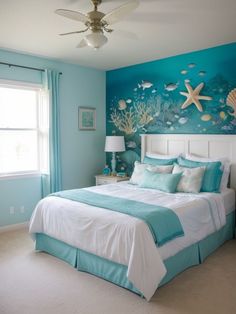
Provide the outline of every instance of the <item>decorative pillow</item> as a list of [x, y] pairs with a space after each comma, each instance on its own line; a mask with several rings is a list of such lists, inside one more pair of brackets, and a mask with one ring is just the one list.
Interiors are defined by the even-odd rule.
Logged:
[[201, 167], [205, 166], [205, 170], [201, 189], [201, 192], [219, 192], [221, 180], [223, 172], [221, 169], [221, 162], [200, 162], [192, 161], [181, 157], [179, 158], [178, 159], [178, 164], [185, 167], [192, 168]]
[[203, 162], [213, 162], [220, 161], [222, 165], [223, 169], [223, 173], [220, 186], [220, 191], [221, 191], [225, 190], [228, 186], [229, 177], [230, 171], [230, 160], [227, 158], [221, 157], [223, 158], [209, 158], [201, 157], [190, 154], [186, 154], [186, 159], [194, 161]]
[[164, 173], [171, 173], [173, 169], [173, 167], [172, 165], [162, 166], [155, 166], [147, 164], [139, 163], [141, 162], [136, 161], [134, 165], [134, 170], [129, 182], [133, 184], [139, 184], [143, 176], [145, 170], [147, 169], [153, 172]]
[[146, 155], [148, 157], [158, 159], [177, 159], [180, 155], [163, 154], [153, 153], [147, 152]]
[[176, 161], [177, 163], [177, 158], [165, 159], [152, 158], [145, 156], [144, 161], [143, 159], [143, 163], [145, 163], [153, 165], [173, 165]]
[[162, 174], [150, 171], [146, 169], [139, 185], [139, 187], [146, 188], [148, 188], [160, 190], [166, 192], [172, 193], [176, 192], [176, 189], [181, 177], [182, 173], [170, 174]]
[[199, 193], [202, 185], [203, 176], [204, 176], [205, 167], [201, 167], [193, 168], [182, 167], [176, 164], [175, 165], [172, 172], [173, 173], [182, 173], [182, 176], [178, 184], [177, 189], [178, 192], [193, 193]]

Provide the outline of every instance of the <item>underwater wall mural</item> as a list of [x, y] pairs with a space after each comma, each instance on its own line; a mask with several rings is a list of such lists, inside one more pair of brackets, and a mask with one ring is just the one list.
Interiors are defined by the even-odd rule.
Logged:
[[[189, 134], [236, 134], [236, 43], [230, 44], [168, 58], [110, 71], [107, 72], [107, 109], [106, 113], [107, 135], [125, 135], [126, 151], [117, 155], [118, 171], [131, 172], [135, 160], [140, 160], [141, 145], [140, 134], [162, 133], [174, 134], [178, 133]], [[106, 161], [110, 162], [109, 154]]]

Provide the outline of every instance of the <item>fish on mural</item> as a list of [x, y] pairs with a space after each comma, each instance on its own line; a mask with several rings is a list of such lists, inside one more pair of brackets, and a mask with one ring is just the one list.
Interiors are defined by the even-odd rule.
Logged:
[[138, 83], [138, 87], [143, 89], [143, 90], [151, 88], [153, 85], [154, 84], [148, 81], [142, 81], [139, 85]]
[[224, 98], [220, 98], [219, 101], [220, 103], [224, 104], [225, 101]]
[[190, 79], [185, 79], [184, 82], [186, 83], [190, 83]]
[[178, 121], [179, 123], [183, 125], [183, 124], [187, 123], [188, 119], [187, 117], [181, 117]]
[[126, 146], [129, 148], [136, 148], [137, 146], [135, 142], [133, 141], [128, 141], [127, 143], [126, 141]]
[[206, 75], [206, 71], [199, 71], [198, 75], [201, 76], [205, 76]]
[[153, 89], [152, 92], [153, 94], [157, 92], [157, 89]]
[[122, 99], [118, 101], [118, 109], [121, 110], [125, 110], [127, 108], [126, 101], [123, 99]]
[[172, 122], [171, 121], [167, 121], [166, 124], [168, 125], [172, 125]]
[[154, 113], [153, 116], [154, 117], [158, 117], [160, 115], [160, 111], [158, 111]]
[[205, 114], [201, 116], [201, 120], [205, 122], [210, 121], [212, 118], [213, 117], [209, 114]]
[[126, 102], [128, 104], [129, 104], [133, 101], [131, 99], [127, 99]]
[[172, 83], [164, 84], [165, 90], [169, 91], [167, 92], [173, 91], [178, 87], [179, 83], [179, 82], [175, 83]]
[[139, 89], [136, 88], [134, 88], [134, 92], [135, 92]]
[[233, 111], [231, 114], [230, 112], [228, 113], [236, 118], [236, 88], [234, 88], [234, 89], [230, 91], [227, 97], [226, 101], [227, 105], [231, 107], [233, 110]]
[[179, 72], [183, 75], [187, 74], [189, 72], [186, 70], [182, 70]]
[[189, 68], [193, 68], [197, 65], [194, 63], [189, 63], [188, 66]]
[[231, 126], [226, 125], [222, 127], [221, 126], [221, 130], [228, 131], [230, 131], [234, 128]]

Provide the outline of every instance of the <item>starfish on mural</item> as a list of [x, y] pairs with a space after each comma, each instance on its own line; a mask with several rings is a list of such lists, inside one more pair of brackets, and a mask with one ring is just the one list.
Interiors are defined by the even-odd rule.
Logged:
[[196, 104], [195, 105], [200, 112], [204, 111], [203, 110], [202, 106], [199, 100], [212, 100], [212, 97], [199, 95], [204, 85], [204, 83], [201, 83], [193, 90], [189, 83], [185, 83], [186, 88], [188, 92], [180, 92], [180, 94], [187, 97], [186, 101], [185, 101], [181, 107], [183, 110], [192, 104]]

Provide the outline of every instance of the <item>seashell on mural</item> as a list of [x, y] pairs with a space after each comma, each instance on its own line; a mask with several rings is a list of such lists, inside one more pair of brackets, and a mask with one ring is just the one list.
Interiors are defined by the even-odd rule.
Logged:
[[206, 114], [202, 116], [201, 119], [201, 120], [206, 122], [207, 121], [208, 121], [212, 119], [211, 115], [207, 114]]
[[231, 90], [227, 97], [227, 100], [226, 101], [227, 105], [231, 107], [234, 111], [233, 113], [228, 113], [231, 115], [235, 117], [236, 117], [236, 88], [232, 89], [234, 90]]
[[222, 120], [225, 120], [227, 116], [226, 115], [224, 111], [221, 111], [219, 115]]
[[118, 109], [121, 110], [125, 110], [127, 108], [126, 101], [124, 99], [120, 99], [118, 102]]

